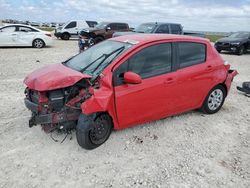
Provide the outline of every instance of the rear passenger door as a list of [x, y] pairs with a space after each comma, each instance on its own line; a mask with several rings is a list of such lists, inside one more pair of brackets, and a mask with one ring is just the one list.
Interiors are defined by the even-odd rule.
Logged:
[[206, 56], [207, 56], [206, 49], [206, 44], [201, 43], [185, 42], [177, 42], [173, 44], [176, 46], [177, 54], [177, 61], [178, 65], [177, 76], [178, 74], [177, 82], [181, 92], [179, 92], [179, 102], [180, 106], [178, 107], [180, 112], [186, 110], [197, 108], [199, 108], [204, 98], [207, 94], [210, 89], [213, 85], [214, 82], [213, 77], [213, 71], [215, 70], [212, 63], [207, 61]]

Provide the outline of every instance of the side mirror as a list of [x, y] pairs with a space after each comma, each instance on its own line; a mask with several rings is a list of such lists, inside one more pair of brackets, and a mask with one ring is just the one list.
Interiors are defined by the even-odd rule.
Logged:
[[128, 84], [140, 84], [142, 81], [141, 77], [137, 74], [133, 72], [128, 71], [130, 72], [125, 72], [124, 75], [124, 82]]
[[107, 31], [111, 30], [111, 27], [106, 27], [106, 31]]

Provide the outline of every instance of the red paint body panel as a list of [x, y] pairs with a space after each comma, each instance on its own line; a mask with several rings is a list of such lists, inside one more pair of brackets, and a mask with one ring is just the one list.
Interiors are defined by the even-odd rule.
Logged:
[[31, 89], [39, 91], [45, 91], [63, 88], [70, 86], [74, 84], [80, 80], [84, 78], [90, 78], [90, 76], [76, 71], [69, 68], [61, 64], [56, 64], [52, 65], [49, 65], [41, 68], [35, 71], [30, 74], [25, 78], [24, 83]]
[[[176, 114], [201, 107], [206, 96], [213, 87], [219, 84], [226, 84], [228, 91], [230, 87], [233, 77], [238, 73], [234, 72], [228, 73], [228, 67], [224, 65], [224, 61], [214, 48], [213, 48], [208, 40], [196, 37], [173, 35], [137, 34], [113, 38], [108, 40], [112, 40], [124, 42], [128, 40], [137, 42], [131, 48], [117, 58], [108, 66], [104, 69], [100, 78], [100, 89], [91, 89], [92, 96], [81, 104], [82, 112], [87, 115], [98, 112], [106, 112], [113, 118], [114, 129], [120, 129], [147, 122]], [[120, 65], [140, 50], [155, 44], [170, 42], [177, 42], [179, 41], [188, 41], [202, 43], [207, 46], [207, 51], [206, 62], [204, 63], [180, 69], [176, 71], [145, 79], [139, 84], [125, 84], [114, 87], [112, 81], [113, 71]], [[89, 76], [70, 69], [61, 64], [57, 64], [42, 68], [29, 75], [25, 80], [25, 84], [31, 89], [43, 91], [62, 88], [73, 85], [78, 81], [84, 78], [89, 78]]]

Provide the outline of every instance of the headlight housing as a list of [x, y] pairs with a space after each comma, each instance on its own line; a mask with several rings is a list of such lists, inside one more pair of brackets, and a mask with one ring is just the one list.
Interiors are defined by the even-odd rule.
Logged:
[[240, 42], [232, 42], [229, 44], [236, 46], [240, 45]]

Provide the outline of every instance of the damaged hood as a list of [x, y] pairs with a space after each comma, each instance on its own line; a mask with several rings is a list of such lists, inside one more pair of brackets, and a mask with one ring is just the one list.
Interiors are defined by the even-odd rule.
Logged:
[[62, 64], [52, 64], [54, 65], [49, 65], [36, 70], [30, 74], [24, 79], [24, 83], [31, 89], [39, 91], [43, 91], [52, 90], [56, 89], [63, 88], [74, 85], [77, 82], [84, 78], [91, 78], [91, 76], [76, 71], [67, 67]]

